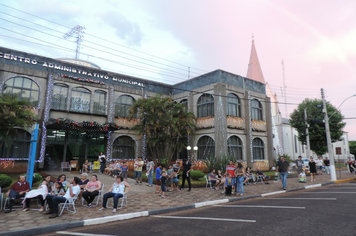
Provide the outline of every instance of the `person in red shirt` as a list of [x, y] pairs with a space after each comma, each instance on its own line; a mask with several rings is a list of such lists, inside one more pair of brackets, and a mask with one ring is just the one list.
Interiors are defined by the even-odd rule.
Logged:
[[12, 211], [12, 207], [14, 203], [14, 200], [25, 196], [25, 193], [29, 192], [30, 188], [29, 183], [24, 180], [26, 180], [25, 176], [21, 175], [18, 178], [18, 182], [14, 183], [6, 194], [6, 195], [9, 199], [9, 201], [8, 210], [4, 212], [6, 213], [10, 213]]
[[[232, 160], [230, 160], [230, 164], [227, 166], [226, 167], [226, 174], [225, 172], [226, 176], [229, 172], [231, 175], [231, 176], [234, 180], [235, 182], [235, 172], [236, 166], [234, 165]], [[233, 186], [233, 190], [234, 188], [236, 186]]]

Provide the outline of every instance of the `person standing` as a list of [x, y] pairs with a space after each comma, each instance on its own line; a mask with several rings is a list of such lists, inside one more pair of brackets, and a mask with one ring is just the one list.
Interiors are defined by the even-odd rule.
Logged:
[[[232, 178], [236, 178], [235, 176], [235, 172], [236, 166], [234, 165], [232, 160], [230, 160], [229, 165], [226, 166], [226, 171], [225, 175], [227, 175], [229, 172]], [[236, 184], [237, 180], [238, 179], [234, 179], [234, 183]], [[236, 185], [233, 185], [233, 189], [234, 187]], [[233, 195], [233, 192], [232, 193]]]
[[104, 154], [102, 153], [104, 152], [100, 152], [99, 155], [98, 160], [100, 163], [100, 169], [99, 173], [102, 174], [104, 173], [106, 162], [106, 158]]
[[330, 160], [329, 162], [328, 157], [326, 157], [324, 161], [324, 164], [326, 168], [327, 174], [330, 174]]
[[161, 171], [162, 166], [159, 162], [157, 165], [155, 176], [156, 182], [156, 193], [159, 193], [160, 192], [159, 189], [161, 185], [161, 181], [162, 169]]
[[[142, 170], [144, 162], [142, 161], [142, 157], [139, 157], [137, 161], [134, 164], [134, 171], [136, 183], [137, 186], [139, 184], [142, 185]], [[139, 182], [140, 180], [140, 184]]]
[[191, 163], [190, 164], [189, 160], [183, 160], [183, 170], [182, 183], [181, 190], [184, 190], [185, 180], [187, 179], [188, 184], [189, 188], [188, 191], [191, 191], [191, 187], [190, 174], [191, 170], [192, 172], [193, 167]]
[[315, 181], [316, 167], [316, 163], [313, 159], [313, 157], [311, 157], [309, 162], [309, 166], [311, 178], [311, 182], [314, 182]]
[[245, 172], [243, 168], [243, 165], [239, 162], [238, 161], [237, 167], [235, 171], [236, 183], [236, 189], [235, 194], [242, 196], [244, 191], [244, 189], [243, 185]]
[[284, 191], [285, 189], [286, 191], [286, 185], [287, 179], [289, 168], [289, 162], [285, 160], [286, 159], [282, 156], [281, 156], [277, 166], [277, 171], [278, 173], [279, 171], [283, 186]]
[[298, 156], [298, 158], [295, 162], [296, 167], [298, 175], [302, 172], [304, 165], [303, 161], [301, 156]]
[[153, 183], [153, 179], [154, 167], [154, 163], [150, 157], [149, 157], [147, 161], [146, 167], [148, 180], [148, 184], [147, 186], [151, 187]]
[[319, 175], [323, 173], [322, 172], [323, 161], [322, 157], [319, 157], [319, 158], [316, 163], [317, 165], [318, 173]]

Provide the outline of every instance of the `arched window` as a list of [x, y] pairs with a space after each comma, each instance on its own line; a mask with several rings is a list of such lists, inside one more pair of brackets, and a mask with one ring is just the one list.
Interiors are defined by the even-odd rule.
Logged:
[[229, 95], [228, 93], [226, 104], [226, 111], [228, 116], [241, 117], [240, 108], [240, 101], [238, 96], [232, 93], [230, 93]]
[[243, 155], [242, 142], [240, 138], [236, 136], [231, 136], [228, 140], [228, 154], [231, 156], [235, 157], [239, 160], [241, 160], [243, 159]]
[[251, 119], [254, 120], [263, 120], [262, 115], [262, 106], [260, 102], [256, 99], [252, 99], [254, 100], [251, 100]]
[[132, 105], [134, 104], [135, 100], [134, 98], [128, 95], [121, 95], [116, 101], [115, 116], [127, 118], [129, 114], [129, 110]]
[[7, 148], [6, 149], [5, 145], [2, 140], [0, 140], [0, 144], [2, 143], [2, 145], [0, 145], [0, 153], [1, 158], [15, 158], [13, 159], [22, 158], [27, 159], [29, 155], [30, 146], [31, 140], [31, 134], [28, 132], [24, 130], [20, 129], [16, 129], [16, 134], [12, 141], [13, 142], [11, 146]]
[[215, 142], [211, 137], [207, 136], [202, 136], [198, 141], [198, 159], [201, 160], [208, 159], [211, 157], [215, 157]]
[[9, 94], [9, 95], [13, 96], [17, 95], [18, 96], [20, 100], [24, 100], [30, 102], [31, 106], [36, 107], [39, 105], [39, 97], [40, 91], [38, 85], [32, 80], [27, 78], [21, 77], [15, 77], [6, 81], [4, 86], [3, 93]]
[[105, 91], [96, 90], [94, 93], [94, 98], [93, 113], [96, 114], [106, 114], [107, 107], [106, 106], [106, 97], [107, 95]]
[[51, 105], [51, 108], [54, 109], [67, 110], [68, 90], [69, 90], [67, 85], [61, 84], [55, 84], [53, 90]]
[[197, 104], [197, 117], [200, 118], [205, 117], [214, 116], [214, 99], [212, 95], [208, 94], [203, 94], [203, 95], [199, 97]]
[[135, 142], [131, 137], [127, 136], [121, 136], [116, 139], [113, 144], [113, 148], [112, 159], [135, 159]]
[[264, 160], [264, 146], [263, 141], [259, 138], [255, 138], [252, 143], [253, 149], [253, 159], [256, 160]]
[[83, 112], [90, 113], [91, 96], [91, 92], [88, 90], [84, 88], [80, 87], [77, 87], [72, 89], [71, 99], [70, 106], [70, 110], [72, 111], [79, 112]]

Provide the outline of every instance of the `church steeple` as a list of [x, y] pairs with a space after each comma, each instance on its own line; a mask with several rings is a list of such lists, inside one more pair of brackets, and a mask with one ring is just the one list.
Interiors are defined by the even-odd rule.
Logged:
[[254, 37], [252, 34], [252, 44], [250, 56], [250, 60], [248, 65], [247, 78], [260, 82], [265, 84], [264, 76], [263, 75], [258, 58], [254, 42]]

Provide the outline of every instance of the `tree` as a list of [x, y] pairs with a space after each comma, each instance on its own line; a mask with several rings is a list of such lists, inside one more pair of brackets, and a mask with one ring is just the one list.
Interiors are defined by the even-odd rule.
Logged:
[[7, 94], [0, 94], [0, 141], [0, 149], [4, 143], [6, 148], [12, 146], [12, 139], [16, 134], [16, 128], [27, 128], [32, 126], [35, 122], [35, 116], [31, 109], [29, 101], [22, 101], [18, 99], [18, 96], [11, 96]]
[[350, 153], [356, 156], [356, 141], [349, 141], [349, 143]]
[[[297, 130], [299, 134], [298, 139], [304, 144], [306, 144], [306, 139], [305, 130], [306, 128], [304, 120], [304, 109], [306, 109], [308, 118], [309, 130], [310, 150], [314, 151], [317, 155], [321, 155], [327, 152], [327, 146], [325, 126], [324, 119], [324, 114], [321, 107], [316, 107], [322, 105], [322, 99], [309, 99], [307, 98], [300, 104], [298, 106], [293, 112], [290, 119], [291, 126]], [[327, 108], [328, 116], [333, 116], [329, 119], [329, 123], [331, 138], [332, 142], [340, 141], [343, 134], [342, 130], [345, 126], [345, 122], [342, 122], [343, 118], [342, 114], [331, 104], [328, 103], [326, 104]]]
[[188, 141], [187, 136], [195, 130], [195, 116], [192, 112], [188, 112], [186, 106], [182, 104], [174, 102], [171, 98], [162, 98], [162, 95], [159, 94], [154, 97], [146, 99], [146, 98], [137, 100], [134, 105], [130, 109], [130, 114], [128, 118], [130, 120], [137, 117], [141, 122], [130, 129], [135, 130], [141, 138], [146, 134], [146, 145], [149, 149], [154, 159], [156, 159], [160, 162], [166, 158], [168, 164], [170, 163], [175, 153], [179, 153], [184, 148], [186, 148]]

